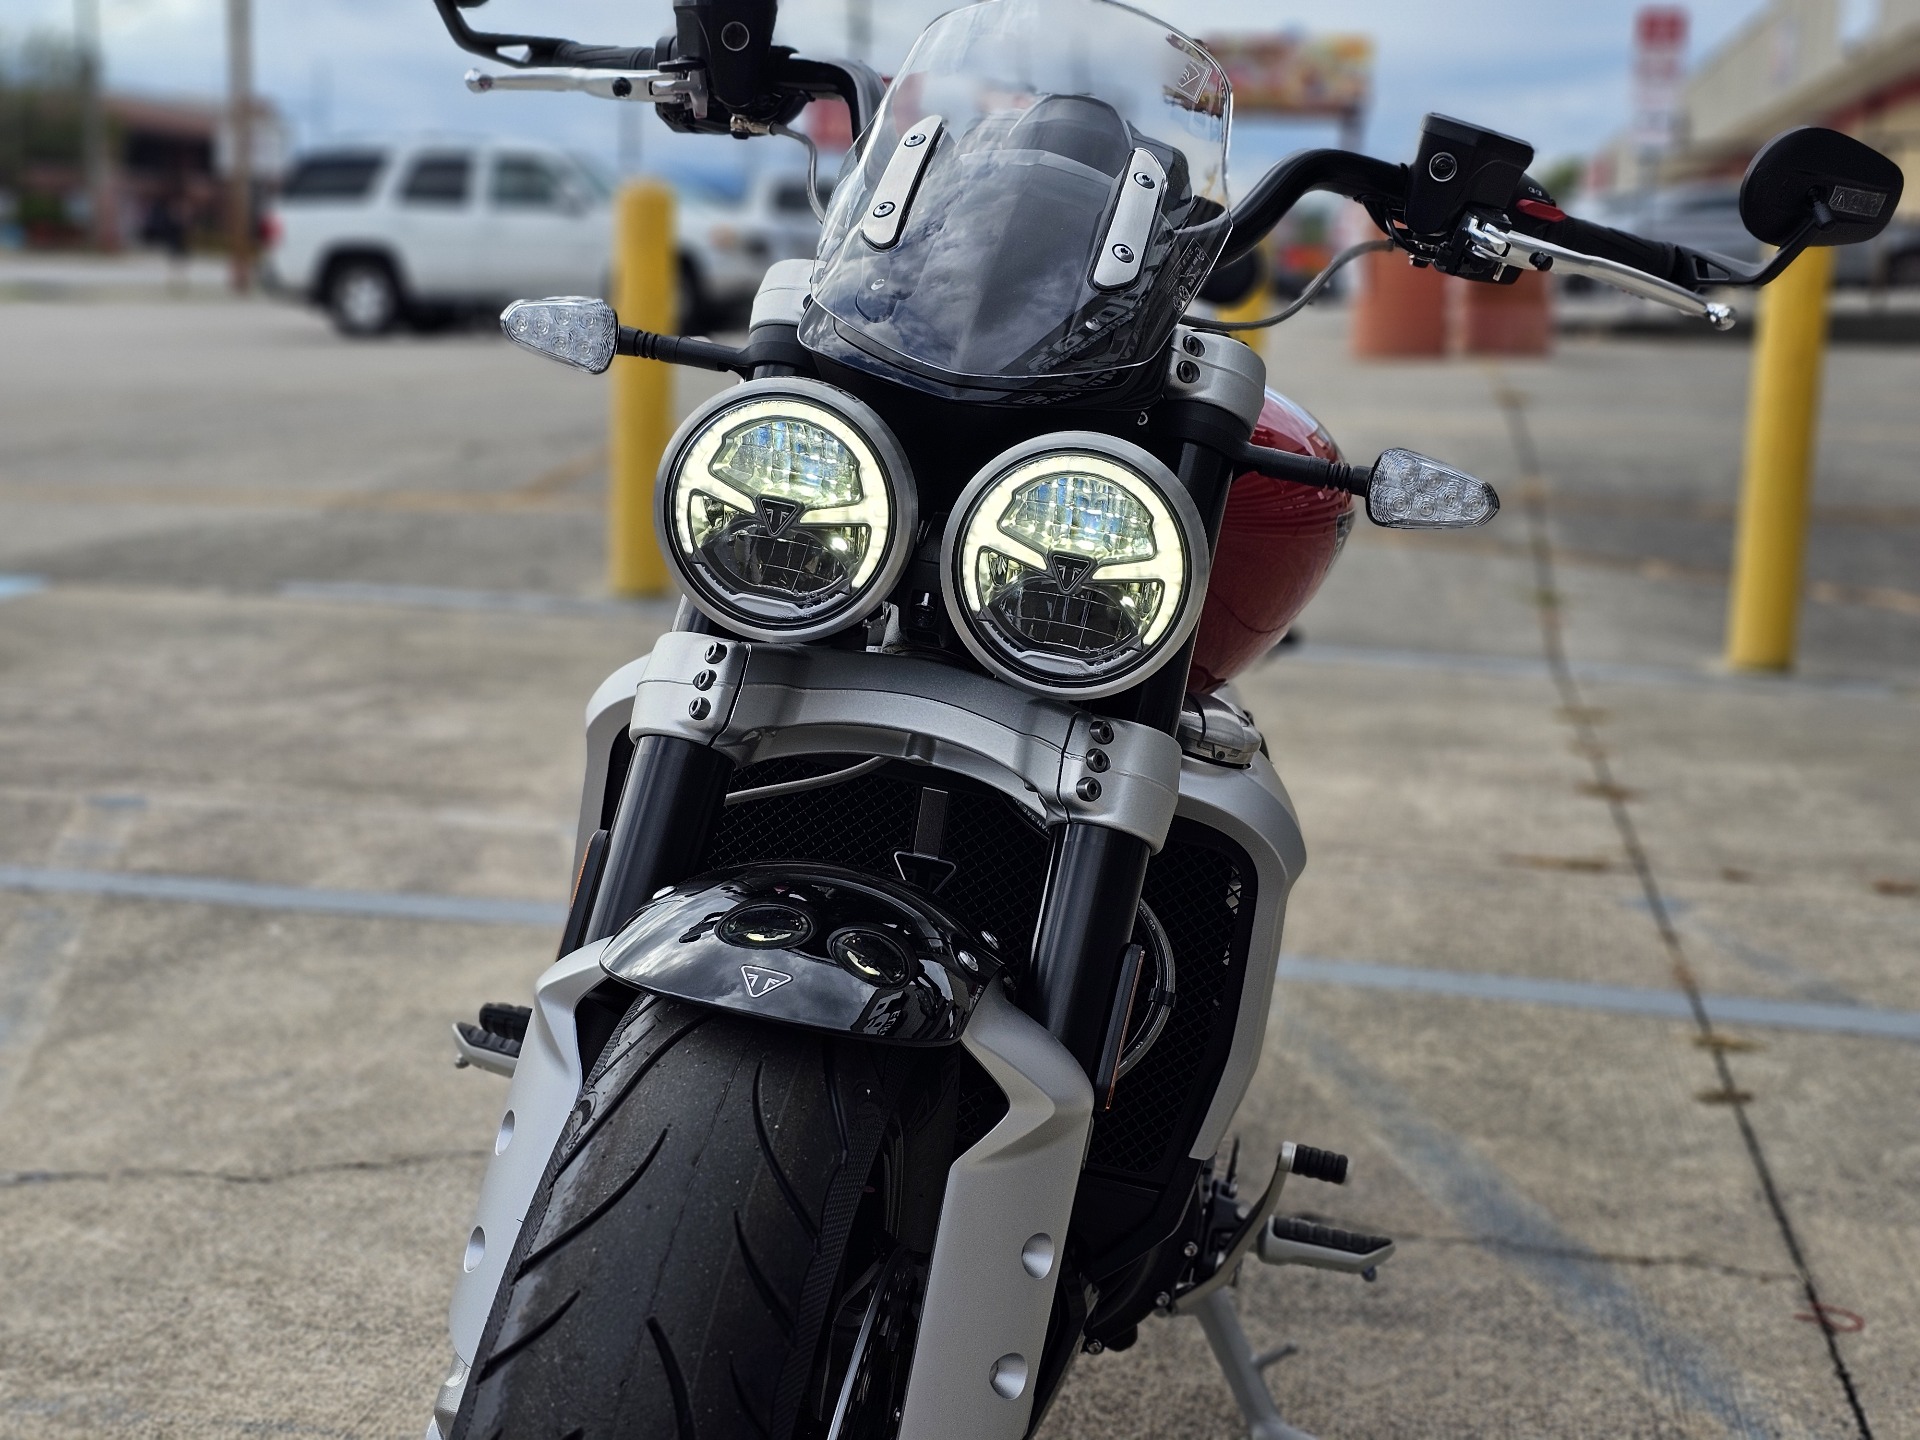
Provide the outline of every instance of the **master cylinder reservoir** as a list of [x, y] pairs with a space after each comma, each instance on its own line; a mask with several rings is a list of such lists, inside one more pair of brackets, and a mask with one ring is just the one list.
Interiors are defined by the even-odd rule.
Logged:
[[[1342, 547], [1352, 523], [1353, 497], [1342, 491], [1315, 488], [1248, 472], [1239, 476], [1230, 490], [1188, 678], [1188, 689], [1205, 693], [1233, 677], [1266, 653], [1278, 641], [1318, 589]], [[1308, 412], [1270, 389], [1251, 440], [1257, 445], [1328, 459], [1341, 458], [1331, 436]]]

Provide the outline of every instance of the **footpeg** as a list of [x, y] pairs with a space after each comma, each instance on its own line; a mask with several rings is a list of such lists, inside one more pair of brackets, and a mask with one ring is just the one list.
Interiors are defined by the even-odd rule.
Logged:
[[1272, 1219], [1256, 1241], [1258, 1258], [1270, 1265], [1299, 1265], [1360, 1275], [1371, 1280], [1375, 1269], [1394, 1254], [1395, 1242], [1386, 1236], [1358, 1234], [1296, 1217]]
[[477, 1023], [457, 1022], [452, 1026], [456, 1053], [455, 1068], [475, 1067], [510, 1077], [514, 1072], [531, 1016], [529, 1007], [489, 1002], [480, 1007]]

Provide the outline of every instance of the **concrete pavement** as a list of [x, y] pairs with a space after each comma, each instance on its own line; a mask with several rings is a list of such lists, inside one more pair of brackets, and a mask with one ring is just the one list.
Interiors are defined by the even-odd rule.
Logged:
[[[1582, 340], [1548, 364], [1352, 366], [1332, 316], [1309, 313], [1273, 341], [1273, 373], [1357, 454], [1409, 443], [1483, 472], [1508, 501], [1494, 528], [1462, 538], [1360, 532], [1290, 646], [1244, 685], [1301, 811], [1313, 859], [1288, 917], [1290, 974], [1241, 1132], [1256, 1150], [1288, 1136], [1349, 1151], [1356, 1171], [1346, 1191], [1288, 1197], [1402, 1242], [1379, 1282], [1260, 1269], [1240, 1287], [1254, 1344], [1301, 1343], [1270, 1375], [1291, 1420], [1322, 1435], [1920, 1435], [1920, 1053], [1909, 1038], [1839, 1033], [1816, 1019], [1920, 1015], [1920, 413], [1920, 353], [1844, 346], [1832, 355], [1802, 675], [1764, 682], [1715, 675], [1745, 359], [1737, 347]], [[20, 889], [30, 871], [167, 877], [358, 896], [452, 896], [549, 906], [564, 894], [585, 695], [660, 630], [666, 612], [599, 596], [600, 386], [474, 335], [345, 345], [311, 316], [253, 304], [27, 304], [0, 306], [0, 573], [0, 660], [0, 1435], [417, 1435], [444, 1359], [444, 1308], [501, 1092], [494, 1078], [449, 1068], [445, 1023], [478, 1000], [520, 994], [552, 948], [551, 925], [449, 921], [377, 906], [278, 910], [205, 885], [198, 899]], [[1134, 1351], [1082, 1360], [1044, 1431], [1053, 1436], [1229, 1436], [1235, 1417], [1195, 1327], [1150, 1323]], [[1623, 992], [1679, 998], [1680, 1014], [1623, 1002]]]

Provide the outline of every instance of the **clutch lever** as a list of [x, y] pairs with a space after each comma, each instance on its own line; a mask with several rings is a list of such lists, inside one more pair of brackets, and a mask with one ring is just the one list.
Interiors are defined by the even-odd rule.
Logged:
[[1480, 216], [1469, 215], [1463, 223], [1463, 231], [1475, 256], [1517, 269], [1551, 269], [1582, 275], [1709, 322], [1716, 330], [1727, 331], [1737, 323], [1732, 307], [1706, 298], [1681, 286], [1616, 261], [1588, 255], [1553, 242], [1510, 231]]

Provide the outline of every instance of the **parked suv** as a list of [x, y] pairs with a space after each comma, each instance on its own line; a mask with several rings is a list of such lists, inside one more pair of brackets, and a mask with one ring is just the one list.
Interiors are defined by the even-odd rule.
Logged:
[[[611, 189], [591, 167], [557, 149], [532, 142], [433, 138], [336, 146], [310, 153], [297, 163], [268, 218], [267, 283], [323, 306], [343, 333], [368, 336], [435, 315], [489, 309], [524, 296], [607, 292], [612, 248]], [[718, 306], [750, 298], [771, 261], [812, 252], [818, 228], [806, 203], [804, 181], [765, 175], [750, 185], [745, 206], [725, 206], [700, 193], [688, 193], [676, 207], [682, 326], [701, 325]]]

